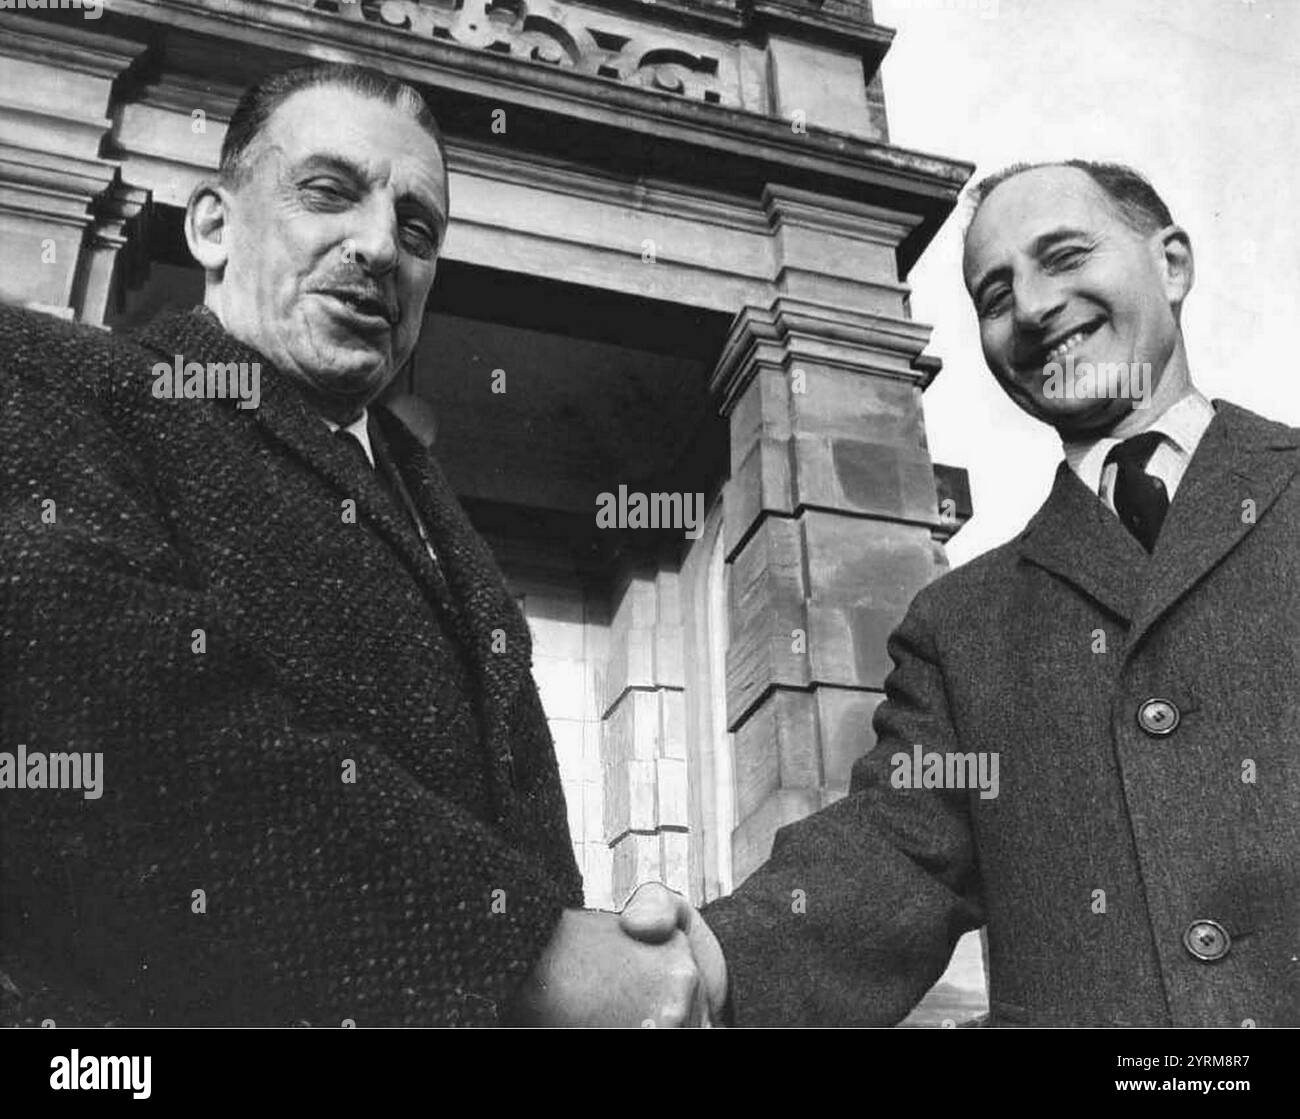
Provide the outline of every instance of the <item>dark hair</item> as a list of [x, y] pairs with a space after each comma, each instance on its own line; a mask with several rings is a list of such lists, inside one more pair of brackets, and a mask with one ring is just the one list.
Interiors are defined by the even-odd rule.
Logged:
[[434, 138], [443, 162], [445, 177], [447, 162], [445, 143], [431, 110], [421, 94], [410, 85], [372, 69], [355, 64], [332, 62], [316, 62], [273, 74], [247, 89], [241, 97], [231, 118], [221, 149], [219, 170], [223, 182], [238, 183], [247, 172], [247, 151], [265, 128], [276, 109], [295, 93], [316, 87], [335, 86], [406, 109], [417, 123]]
[[1135, 170], [1122, 164], [1073, 159], [1069, 160], [1015, 164], [986, 177], [972, 188], [969, 196], [973, 203], [970, 219], [972, 223], [979, 209], [997, 186], [1025, 172], [1050, 167], [1070, 167], [1086, 173], [1109, 198], [1126, 224], [1140, 234], [1149, 234], [1173, 224], [1173, 219], [1166, 205], [1147, 179]]

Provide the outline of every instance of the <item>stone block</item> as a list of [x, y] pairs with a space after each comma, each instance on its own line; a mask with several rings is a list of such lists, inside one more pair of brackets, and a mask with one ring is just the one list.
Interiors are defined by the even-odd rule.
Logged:
[[736, 729], [733, 741], [733, 771], [736, 793], [736, 817], [742, 820], [754, 811], [779, 787], [780, 767], [779, 749], [776, 744], [775, 707], [769, 698]]
[[659, 833], [647, 834], [632, 833], [623, 837], [612, 849], [612, 894], [616, 906], [621, 906], [641, 882], [662, 880], [662, 853]]
[[684, 759], [662, 758], [656, 760], [656, 770], [658, 799], [656, 824], [661, 827], [687, 827], [689, 823], [689, 808], [687, 763]]
[[553, 718], [548, 721], [555, 748], [557, 761], [562, 779], [566, 781], [582, 781], [588, 779], [584, 748], [585, 724], [578, 720]]
[[583, 784], [579, 782], [563, 782], [562, 786], [565, 798], [568, 828], [571, 842], [580, 843], [585, 839]]
[[533, 676], [548, 718], [582, 720], [587, 713], [587, 666], [580, 660], [559, 659], [550, 657], [534, 657]]
[[778, 689], [764, 700], [736, 731], [733, 752], [737, 818], [743, 820], [779, 788], [817, 788], [821, 782], [821, 760], [813, 696], [804, 691]]
[[614, 909], [613, 888], [613, 853], [606, 843], [585, 843], [584, 891], [585, 903], [588, 908]]
[[592, 720], [586, 720], [582, 723], [583, 733], [583, 759], [582, 780], [602, 782], [604, 778], [602, 761], [603, 755], [602, 739], [603, 735], [603, 722]]
[[689, 855], [690, 839], [688, 833], [669, 831], [661, 834], [661, 865], [662, 881], [670, 888], [690, 897]]
[[662, 729], [661, 752], [663, 756], [683, 759], [687, 758], [686, 703], [685, 692], [676, 690], [664, 689], [658, 693], [662, 716]]
[[822, 752], [823, 783], [828, 789], [848, 790], [853, 764], [875, 744], [870, 720], [883, 697], [880, 693], [821, 686], [816, 691], [816, 704]]
[[802, 519], [803, 538], [807, 547], [808, 584], [811, 598], [821, 606], [836, 603], [896, 610], [900, 619], [916, 593], [936, 576], [935, 551], [928, 528], [865, 519], [809, 509]]
[[816, 790], [779, 790], [766, 799], [755, 811], [743, 819], [733, 834], [733, 872], [737, 887], [770, 856], [774, 836], [780, 827], [809, 815], [819, 807], [819, 798]]
[[585, 627], [581, 620], [566, 620], [550, 617], [535, 610], [532, 598], [525, 601], [527, 619], [532, 636], [534, 656], [580, 661], [585, 658]]
[[580, 839], [589, 842], [605, 842], [603, 813], [604, 791], [601, 783], [583, 781], [581, 785], [583, 796], [583, 831]]
[[803, 372], [803, 392], [790, 394], [794, 433], [860, 440], [884, 446], [895, 446], [900, 452], [914, 454], [926, 449], [926, 438], [920, 390], [910, 382], [822, 365], [802, 358], [797, 364]]
[[771, 82], [772, 108], [775, 115], [786, 120], [802, 120], [807, 126], [874, 138], [873, 124], [866, 97], [866, 80], [861, 59], [856, 55], [770, 35], [767, 42]]

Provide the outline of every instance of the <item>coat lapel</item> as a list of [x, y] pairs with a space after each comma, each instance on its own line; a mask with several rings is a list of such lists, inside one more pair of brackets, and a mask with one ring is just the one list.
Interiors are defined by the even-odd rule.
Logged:
[[1299, 440], [1295, 431], [1223, 401], [1215, 401], [1216, 415], [1201, 440], [1179, 486], [1152, 555], [1148, 579], [1135, 615], [1129, 645], [1131, 650], [1164, 613], [1226, 557], [1249, 534], [1300, 468]]
[[170, 362], [179, 354], [183, 362], [258, 363], [261, 370], [259, 407], [249, 410], [236, 409], [234, 401], [218, 401], [257, 426], [270, 438], [330, 483], [340, 494], [339, 516], [343, 499], [355, 500], [358, 519], [369, 523], [396, 552], [424, 585], [431, 578], [423, 546], [406, 524], [405, 512], [390, 500], [375, 472], [359, 469], [353, 453], [339, 443], [321, 418], [309, 407], [294, 382], [276, 370], [261, 354], [232, 338], [207, 308], [161, 315], [138, 333], [137, 340], [162, 354]]
[[371, 405], [371, 433], [376, 432], [400, 472], [437, 551], [443, 578], [439, 578], [400, 501], [388, 497], [376, 473], [360, 470], [351, 451], [340, 445], [291, 380], [278, 372], [262, 355], [232, 338], [206, 307], [161, 315], [135, 335], [135, 340], [157, 352], [170, 363], [178, 353], [184, 362], [259, 362], [261, 367], [261, 399], [258, 409], [236, 411], [234, 401], [223, 402], [332, 484], [342, 496], [355, 499], [358, 511], [403, 558], [420, 584], [439, 601], [443, 616], [476, 673], [485, 740], [500, 777], [515, 783], [511, 717], [518, 690], [531, 672], [531, 638], [526, 624], [485, 544], [475, 532], [430, 454], [397, 418], [380, 405]]
[[511, 720], [520, 686], [530, 679], [532, 649], [527, 625], [484, 541], [473, 528], [434, 459], [414, 435], [387, 409], [375, 406], [373, 413], [380, 435], [402, 476], [417, 510], [432, 538], [450, 595], [455, 633], [481, 680], [481, 713], [485, 734], [494, 763], [502, 767], [512, 784], [516, 781], [511, 743], [515, 732]]
[[1050, 496], [1021, 535], [1020, 547], [1023, 558], [1074, 585], [1113, 614], [1128, 622], [1136, 610], [1143, 573], [1149, 561], [1145, 551], [1095, 494], [1091, 493], [1064, 461], [1058, 469]]

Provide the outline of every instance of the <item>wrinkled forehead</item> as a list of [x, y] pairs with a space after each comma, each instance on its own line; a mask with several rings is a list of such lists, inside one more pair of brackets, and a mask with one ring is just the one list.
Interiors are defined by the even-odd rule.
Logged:
[[1083, 171], [1069, 167], [1046, 167], [1022, 172], [997, 185], [987, 196], [968, 227], [964, 245], [963, 270], [968, 289], [981, 274], [1025, 251], [1049, 234], [1067, 231], [1102, 233], [1123, 225], [1122, 217], [1101, 188]]
[[435, 184], [440, 197], [446, 173], [437, 143], [403, 103], [394, 104], [341, 87], [327, 85], [295, 92], [275, 109], [249, 155], [255, 165], [265, 155], [292, 166], [321, 155], [342, 156], [374, 177], [400, 179], [407, 187], [419, 182], [430, 190]]

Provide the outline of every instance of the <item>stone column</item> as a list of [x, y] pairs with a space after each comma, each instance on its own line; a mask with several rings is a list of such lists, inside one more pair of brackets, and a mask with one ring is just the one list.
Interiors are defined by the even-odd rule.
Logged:
[[725, 497], [725, 547], [730, 570], [731, 643], [727, 663], [727, 716], [735, 738], [736, 818], [733, 853], [737, 884], [767, 857], [774, 831], [845, 794], [853, 762], [874, 745], [870, 721], [889, 669], [885, 640], [915, 593], [946, 565], [938, 539], [945, 531], [938, 509], [934, 468], [926, 444], [920, 393], [939, 367], [921, 354], [930, 330], [907, 319], [907, 289], [897, 281], [894, 250], [909, 228], [907, 219], [873, 208], [774, 190], [769, 195], [784, 294], [768, 308], [746, 307], [736, 318], [711, 385], [730, 426], [731, 475]]
[[107, 36], [54, 20], [0, 13], [0, 130], [6, 139], [0, 146], [0, 255], [7, 265], [0, 273], [0, 297], [91, 322], [102, 323], [115, 262], [135, 220], [147, 204], [147, 195], [120, 184], [117, 164], [100, 154], [110, 127], [113, 85], [148, 49], [145, 45]]
[[684, 893], [689, 890], [687, 764], [681, 615], [677, 572], [665, 566], [645, 564], [627, 572], [615, 594], [610, 637], [611, 655], [600, 690], [603, 719], [604, 816], [606, 840], [612, 851], [613, 899], [619, 905], [639, 882], [657, 879]]

